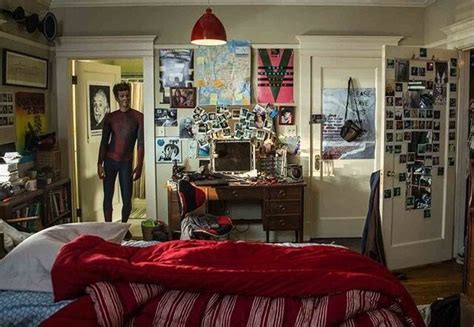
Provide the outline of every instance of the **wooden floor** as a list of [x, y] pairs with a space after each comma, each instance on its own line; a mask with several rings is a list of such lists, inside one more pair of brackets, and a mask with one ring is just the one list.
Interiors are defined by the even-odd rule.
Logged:
[[416, 268], [405, 269], [400, 271], [405, 273], [408, 279], [402, 282], [415, 301], [416, 305], [429, 304], [440, 298], [445, 297], [462, 292], [462, 283], [463, 265], [457, 264], [455, 260]]

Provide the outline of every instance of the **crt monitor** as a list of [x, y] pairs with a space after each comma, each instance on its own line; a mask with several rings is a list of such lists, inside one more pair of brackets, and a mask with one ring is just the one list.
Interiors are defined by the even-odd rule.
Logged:
[[212, 142], [211, 169], [214, 172], [236, 174], [247, 173], [255, 169], [255, 153], [254, 146], [250, 141], [228, 140], [215, 140]]

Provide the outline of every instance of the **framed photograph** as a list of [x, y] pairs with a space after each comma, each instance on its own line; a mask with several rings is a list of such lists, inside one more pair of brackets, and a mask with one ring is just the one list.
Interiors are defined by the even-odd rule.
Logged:
[[192, 87], [171, 87], [171, 107], [176, 108], [196, 108], [196, 88]]
[[88, 137], [90, 138], [94, 136], [101, 136], [105, 117], [105, 115], [111, 112], [111, 94], [112, 86], [108, 84], [101, 82], [89, 82], [87, 86], [88, 100]]
[[3, 49], [3, 59], [2, 70], [3, 84], [5, 85], [29, 87], [43, 89], [48, 89], [48, 60], [46, 59], [33, 56], [18, 52], [12, 51], [7, 49]]
[[293, 106], [280, 106], [279, 109], [279, 125], [293, 125], [295, 120], [295, 107]]

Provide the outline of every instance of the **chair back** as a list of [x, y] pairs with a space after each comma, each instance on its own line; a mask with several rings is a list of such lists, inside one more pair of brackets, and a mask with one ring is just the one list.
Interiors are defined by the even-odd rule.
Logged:
[[187, 180], [182, 179], [178, 181], [177, 194], [178, 192], [178, 201], [181, 219], [185, 217], [186, 214], [194, 210], [204, 204], [206, 200], [206, 196], [205, 192], [201, 189], [196, 187]]

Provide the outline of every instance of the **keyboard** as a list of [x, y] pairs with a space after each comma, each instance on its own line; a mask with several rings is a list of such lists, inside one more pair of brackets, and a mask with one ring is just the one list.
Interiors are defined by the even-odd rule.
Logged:
[[217, 178], [215, 179], [209, 179], [197, 180], [193, 182], [196, 186], [206, 186], [223, 185], [227, 185], [229, 184], [228, 180], [221, 178]]

